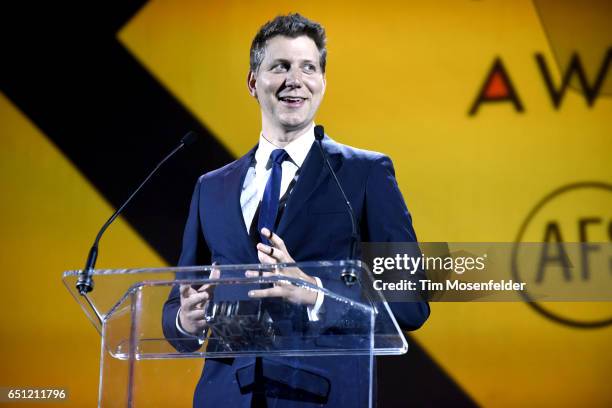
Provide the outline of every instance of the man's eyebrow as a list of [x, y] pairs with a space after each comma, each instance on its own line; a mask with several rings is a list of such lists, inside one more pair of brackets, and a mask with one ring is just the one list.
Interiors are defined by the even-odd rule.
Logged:
[[286, 59], [282, 58], [277, 58], [273, 60], [272, 59], [271, 64], [284, 63], [290, 63], [290, 61]]

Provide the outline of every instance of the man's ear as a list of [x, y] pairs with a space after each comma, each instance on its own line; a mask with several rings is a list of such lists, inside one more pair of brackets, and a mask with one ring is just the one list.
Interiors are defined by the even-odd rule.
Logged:
[[249, 71], [247, 78], [247, 86], [250, 94], [257, 99], [256, 86], [256, 76], [254, 72], [253, 71]]

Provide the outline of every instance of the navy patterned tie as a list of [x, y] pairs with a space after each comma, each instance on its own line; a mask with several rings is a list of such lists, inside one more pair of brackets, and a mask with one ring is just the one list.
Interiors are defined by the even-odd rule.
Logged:
[[261, 234], [261, 229], [265, 227], [274, 233], [275, 227], [275, 223], [278, 211], [280, 194], [280, 190], [282, 175], [282, 163], [290, 157], [284, 149], [274, 149], [269, 157], [272, 162], [272, 168], [271, 173], [265, 187], [264, 193], [261, 204], [258, 221], [258, 232], [260, 233], [262, 241], [261, 242], [268, 245], [270, 244], [269, 240]]

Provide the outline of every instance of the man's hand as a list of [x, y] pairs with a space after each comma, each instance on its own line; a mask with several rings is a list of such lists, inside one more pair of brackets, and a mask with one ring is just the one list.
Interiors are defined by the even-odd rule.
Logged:
[[[180, 300], [181, 304], [179, 316], [179, 324], [185, 331], [196, 336], [203, 334], [206, 324], [204, 317], [204, 311], [207, 304], [212, 298], [212, 290], [211, 285], [207, 284], [203, 285], [198, 289], [194, 289], [190, 284], [185, 285], [180, 285]], [[220, 276], [220, 271], [217, 269], [213, 269], [210, 274], [209, 279], [218, 279]]]
[[[292, 303], [298, 304], [315, 305], [318, 292], [298, 287], [288, 282], [278, 282], [271, 288], [250, 291], [249, 296], [253, 298], [281, 297]], [[264, 264], [289, 263], [295, 262], [288, 252], [283, 240], [277, 235], [266, 228], [262, 228], [261, 233], [268, 238], [271, 244], [270, 246], [260, 243], [257, 246], [259, 261]], [[303, 272], [298, 268], [287, 268], [277, 272], [265, 272], [261, 275], [265, 277], [274, 276], [285, 276], [303, 280], [317, 286], [316, 280]], [[256, 277], [260, 276], [259, 271], [247, 271], [244, 276], [251, 277]]]

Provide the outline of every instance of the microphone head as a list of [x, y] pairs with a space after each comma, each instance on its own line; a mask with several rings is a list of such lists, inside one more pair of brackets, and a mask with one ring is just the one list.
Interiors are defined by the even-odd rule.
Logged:
[[321, 141], [324, 137], [324, 127], [321, 125], [316, 125], [314, 129], [315, 138], [317, 141]]
[[190, 145], [196, 142], [199, 138], [198, 134], [193, 131], [190, 131], [185, 134], [181, 140], [181, 142], [185, 147]]

